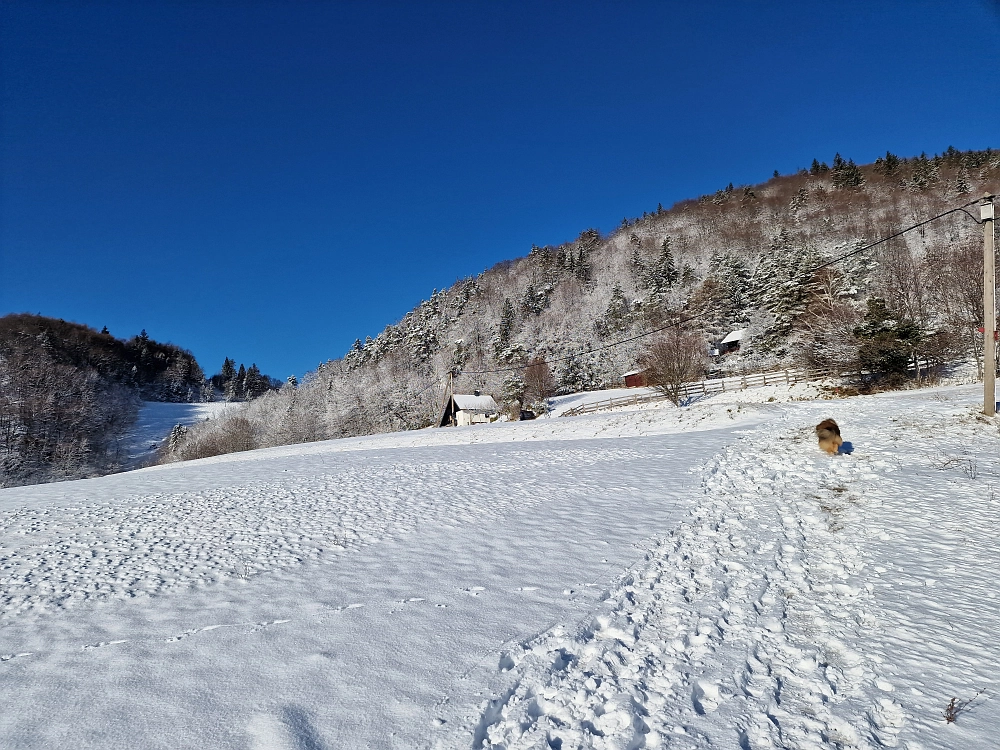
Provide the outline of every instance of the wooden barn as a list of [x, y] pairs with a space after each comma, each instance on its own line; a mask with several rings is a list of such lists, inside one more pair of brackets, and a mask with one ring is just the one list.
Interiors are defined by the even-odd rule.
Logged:
[[645, 387], [647, 383], [645, 370], [634, 370], [623, 375], [625, 387]]
[[494, 399], [488, 395], [481, 395], [478, 391], [471, 395], [463, 394], [454, 394], [450, 396], [444, 407], [439, 423], [439, 427], [454, 426], [464, 426], [494, 421], [498, 418], [500, 409]]
[[720, 354], [725, 354], [739, 351], [741, 344], [746, 338], [746, 329], [741, 329], [730, 332], [727, 336], [723, 338], [718, 347]]

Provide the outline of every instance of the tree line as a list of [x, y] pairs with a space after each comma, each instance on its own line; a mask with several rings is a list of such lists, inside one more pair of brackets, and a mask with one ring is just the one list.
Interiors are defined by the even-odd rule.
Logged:
[[0, 487], [97, 475], [119, 470], [129, 458], [122, 440], [134, 423], [142, 401], [192, 402], [211, 400], [223, 394], [233, 400], [251, 400], [280, 384], [260, 372], [256, 365], [235, 371], [231, 360], [226, 360], [233, 377], [226, 379], [227, 368], [208, 381], [192, 353], [172, 344], [156, 342], [144, 330], [134, 337], [121, 339], [81, 324], [31, 314], [12, 314], [0, 317]]

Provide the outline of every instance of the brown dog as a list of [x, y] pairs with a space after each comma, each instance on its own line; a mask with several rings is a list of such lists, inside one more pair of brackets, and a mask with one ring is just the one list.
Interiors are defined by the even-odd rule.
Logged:
[[840, 433], [839, 425], [832, 419], [826, 419], [815, 427], [819, 443], [819, 447], [830, 455], [836, 454], [843, 443]]

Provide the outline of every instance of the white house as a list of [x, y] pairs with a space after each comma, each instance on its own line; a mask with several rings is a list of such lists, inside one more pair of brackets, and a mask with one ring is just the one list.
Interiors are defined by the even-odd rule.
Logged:
[[453, 394], [445, 405], [439, 423], [439, 427], [452, 426], [463, 426], [494, 421], [499, 415], [500, 408], [490, 395], [482, 395], [477, 391], [473, 395]]

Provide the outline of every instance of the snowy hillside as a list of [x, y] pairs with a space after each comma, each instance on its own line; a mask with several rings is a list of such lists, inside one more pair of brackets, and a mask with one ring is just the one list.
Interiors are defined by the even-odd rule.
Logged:
[[[721, 352], [698, 368], [734, 374], [800, 367], [827, 372], [869, 373], [850, 384], [866, 391], [874, 380], [891, 387], [966, 358], [978, 359], [982, 344], [975, 329], [982, 324], [982, 233], [968, 214], [952, 210], [1000, 187], [1000, 155], [991, 150], [960, 152], [950, 147], [944, 154], [901, 159], [891, 154], [865, 166], [841, 158], [752, 186], [732, 187], [625, 220], [612, 232], [585, 230], [572, 242], [538, 248], [434, 292], [399, 321], [308, 374], [299, 386], [268, 394], [222, 420], [192, 432], [171, 458], [180, 461], [237, 450], [418, 428], [432, 424], [440, 414], [445, 386], [454, 371], [456, 393], [489, 393], [506, 413], [540, 406], [548, 396], [619, 386], [624, 373], [640, 368], [656, 338], [646, 337], [679, 318], [687, 320], [690, 336], [707, 355], [733, 332], [742, 331], [738, 351]], [[862, 252], [864, 247], [944, 212], [948, 215]], [[511, 256], [529, 249], [511, 248]]]
[[124, 436], [122, 442], [128, 457], [127, 464], [131, 469], [155, 462], [159, 450], [175, 425], [189, 426], [211, 418], [231, 405], [223, 402], [182, 403], [152, 402], [142, 402], [136, 421]]
[[[831, 401], [795, 401], [805, 393], [727, 394], [680, 411], [668, 405], [572, 418], [399, 433], [233, 454], [75, 482], [0, 491], [0, 747], [149, 748], [770, 748], [988, 748], [1000, 731], [1000, 711], [994, 697], [1000, 621], [995, 594], [998, 454], [998, 423], [976, 416], [979, 391], [967, 386]], [[830, 415], [839, 421], [855, 453], [830, 459], [816, 448], [812, 425]], [[969, 699], [985, 690], [953, 724], [942, 718], [950, 698]]]

